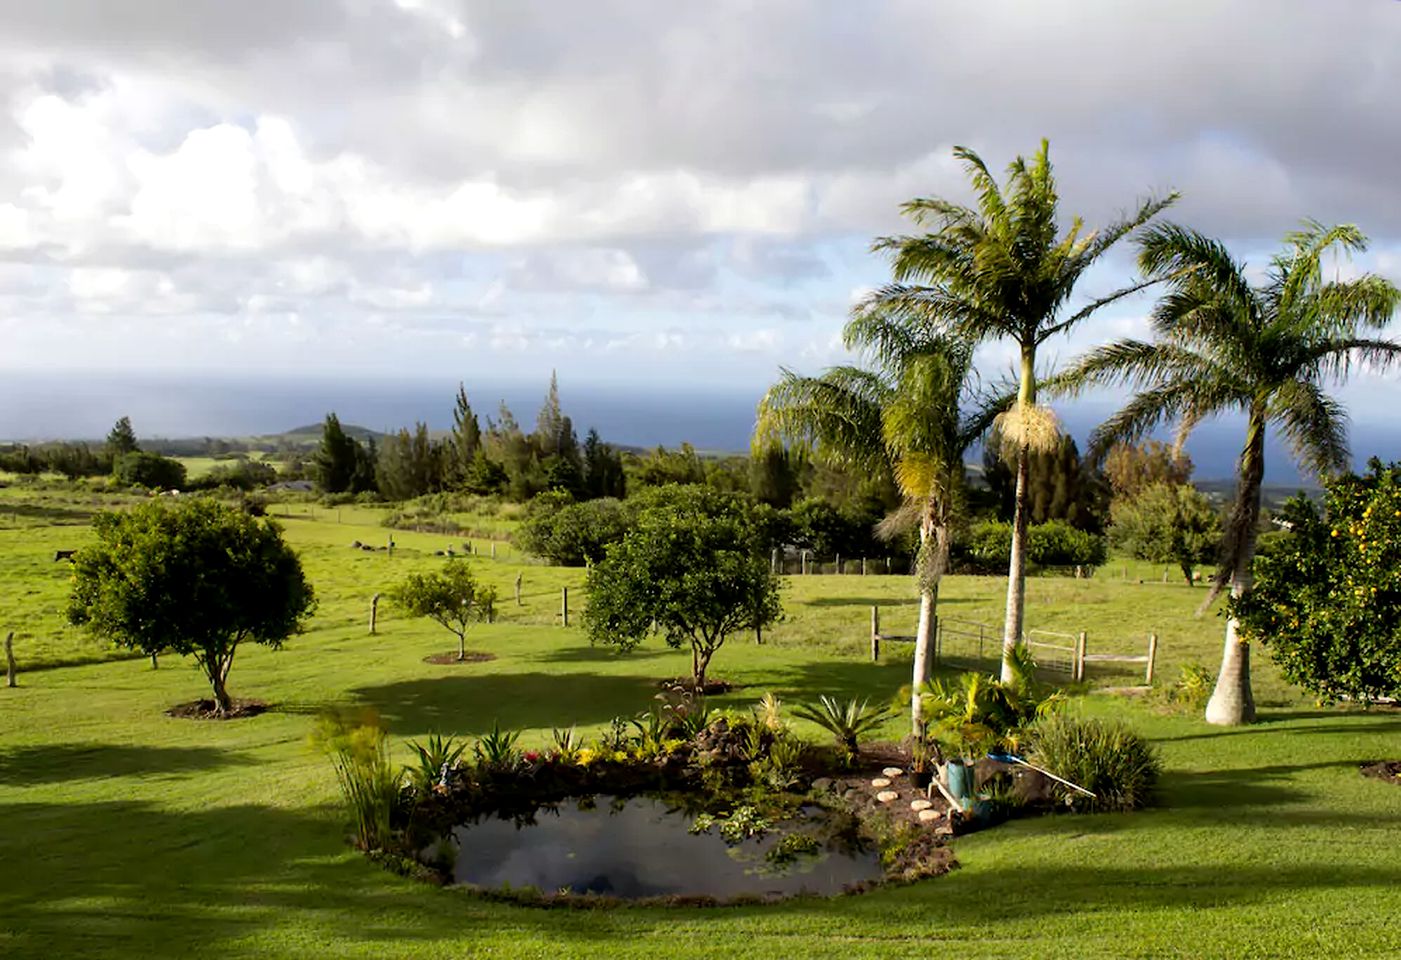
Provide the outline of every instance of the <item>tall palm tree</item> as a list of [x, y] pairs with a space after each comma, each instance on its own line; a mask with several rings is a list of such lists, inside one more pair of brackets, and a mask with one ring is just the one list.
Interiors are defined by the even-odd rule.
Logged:
[[960, 146], [953, 154], [963, 162], [976, 196], [974, 208], [937, 198], [914, 199], [901, 208], [916, 224], [933, 228], [921, 235], [884, 237], [874, 247], [891, 255], [895, 281], [871, 294], [858, 309], [919, 320], [938, 330], [975, 343], [1006, 338], [1018, 345], [1020, 359], [1018, 401], [998, 425], [1003, 449], [1016, 466], [1016, 490], [1003, 643], [1002, 679], [1012, 680], [1012, 656], [1024, 630], [1028, 457], [1033, 449], [1051, 446], [1056, 439], [1055, 419], [1038, 402], [1037, 349], [1045, 340], [1067, 331], [1101, 307], [1145, 286], [1139, 283], [1071, 309], [1069, 304], [1078, 279], [1113, 245], [1176, 200], [1176, 194], [1143, 202], [1134, 214], [1088, 234], [1077, 217], [1062, 235], [1057, 222], [1058, 198], [1046, 141], [1029, 161], [1019, 156], [1008, 167], [1006, 185], [1000, 186], [977, 153]]
[[[1246, 432], [1221, 566], [1203, 609], [1228, 586], [1234, 598], [1249, 590], [1257, 535], [1266, 428], [1280, 431], [1303, 466], [1319, 475], [1347, 467], [1346, 411], [1323, 388], [1341, 381], [1359, 361], [1382, 369], [1401, 359], [1401, 344], [1363, 335], [1387, 325], [1399, 300], [1397, 287], [1370, 273], [1350, 280], [1324, 279], [1325, 255], [1365, 250], [1366, 238], [1352, 225], [1328, 227], [1308, 220], [1273, 258], [1262, 286], [1251, 286], [1243, 264], [1233, 259], [1222, 243], [1171, 223], [1153, 227], [1140, 240], [1140, 265], [1146, 277], [1166, 279], [1169, 288], [1151, 314], [1154, 342], [1127, 339], [1096, 349], [1072, 366], [1061, 378], [1070, 393], [1095, 384], [1120, 384], [1138, 393], [1094, 434], [1092, 448], [1101, 451], [1116, 440], [1138, 440], [1160, 425], [1176, 422], [1179, 445], [1199, 422], [1225, 411], [1246, 414]], [[1239, 638], [1237, 619], [1228, 618], [1220, 673], [1205, 715], [1210, 723], [1231, 725], [1254, 719], [1248, 642]]]
[[843, 333], [847, 347], [857, 352], [869, 366], [837, 366], [816, 377], [802, 377], [786, 369], [758, 405], [756, 445], [779, 440], [809, 444], [829, 462], [894, 478], [905, 504], [881, 525], [887, 535], [907, 524], [917, 524], [921, 546], [916, 566], [921, 608], [916, 636], [911, 706], [914, 735], [919, 736], [923, 727], [920, 689], [928, 679], [939, 582], [948, 565], [951, 521], [962, 493], [965, 452], [986, 430], [1001, 407], [993, 400], [965, 414], [960, 412], [976, 398], [971, 343], [939, 334], [925, 323], [910, 324], [868, 309], [848, 323]]

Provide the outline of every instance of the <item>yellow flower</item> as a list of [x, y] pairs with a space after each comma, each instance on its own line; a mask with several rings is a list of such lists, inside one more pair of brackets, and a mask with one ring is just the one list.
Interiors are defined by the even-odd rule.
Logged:
[[587, 766], [596, 759], [597, 755], [593, 749], [587, 747], [580, 749], [576, 757], [576, 763], [580, 766]]

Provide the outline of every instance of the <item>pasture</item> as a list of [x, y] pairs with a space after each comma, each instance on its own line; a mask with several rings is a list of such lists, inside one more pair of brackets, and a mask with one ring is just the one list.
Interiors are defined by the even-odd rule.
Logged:
[[[1265, 655], [1255, 660], [1261, 724], [1225, 730], [1136, 701], [1083, 689], [1073, 709], [1121, 718], [1158, 743], [1167, 768], [1159, 807], [1137, 814], [1027, 818], [953, 841], [961, 868], [944, 877], [854, 897], [711, 909], [545, 910], [500, 904], [394, 876], [349, 848], [331, 766], [306, 742], [317, 712], [332, 705], [373, 708], [386, 723], [399, 758], [407, 758], [405, 741], [435, 731], [477, 736], [498, 723], [542, 744], [556, 725], [591, 731], [650, 706], [658, 679], [686, 673], [690, 657], [654, 642], [626, 655], [590, 646], [577, 627], [558, 623], [561, 587], [569, 587], [572, 616], [583, 606], [582, 571], [545, 567], [499, 545], [496, 561], [478, 540], [475, 568], [501, 595], [499, 622], [474, 627], [467, 646], [497, 655], [491, 662], [435, 667], [423, 658], [453, 648], [454, 638], [428, 621], [407, 621], [382, 602], [377, 635], [367, 635], [368, 600], [410, 571], [430, 569], [464, 538], [395, 530], [395, 552], [352, 549], [352, 541], [383, 545], [389, 536], [377, 508], [274, 506], [315, 587], [320, 605], [310, 630], [279, 651], [241, 650], [229, 681], [233, 694], [268, 700], [273, 709], [258, 717], [219, 723], [171, 719], [162, 710], [205, 693], [200, 673], [172, 656], [159, 665], [117, 654], [61, 622], [70, 569], [52, 554], [87, 543], [90, 512], [121, 499], [107, 494], [13, 487], [0, 490], [0, 631], [15, 630], [20, 685], [0, 697], [0, 956], [444, 957], [913, 956], [948, 951], [965, 957], [1395, 956], [1394, 918], [1401, 910], [1400, 789], [1356, 774], [1361, 762], [1401, 755], [1401, 714], [1316, 708], [1283, 684]], [[739, 685], [715, 705], [743, 707], [770, 690], [790, 704], [829, 693], [887, 699], [908, 679], [909, 649], [889, 646], [880, 664], [868, 660], [869, 609], [878, 602], [888, 632], [915, 618], [914, 590], [906, 576], [787, 577], [784, 619], [759, 644], [736, 636], [717, 654], [712, 672]], [[1149, 630], [1160, 635], [1158, 676], [1170, 682], [1187, 663], [1216, 664], [1221, 621], [1192, 616], [1203, 590], [1161, 580], [1161, 569], [1112, 563], [1091, 579], [1035, 578], [1028, 589], [1029, 627], [1089, 634], [1096, 649], [1137, 652]], [[941, 615], [996, 625], [1004, 599], [1000, 578], [951, 577], [941, 592]], [[1090, 686], [1133, 684], [1139, 668], [1098, 669]], [[522, 605], [512, 599], [516, 575], [522, 576]]]

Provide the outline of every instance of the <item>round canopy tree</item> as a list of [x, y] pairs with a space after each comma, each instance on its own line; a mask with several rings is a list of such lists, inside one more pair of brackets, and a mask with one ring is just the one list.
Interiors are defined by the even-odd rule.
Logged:
[[206, 498], [175, 502], [149, 501], [127, 512], [102, 512], [93, 520], [98, 543], [76, 553], [74, 583], [67, 612], [68, 620], [122, 646], [153, 654], [166, 650], [193, 656], [210, 681], [216, 714], [226, 715], [232, 704], [225, 684], [239, 644], [250, 641], [276, 648], [301, 629], [316, 603], [297, 556], [282, 539], [279, 525]]
[[388, 593], [390, 600], [414, 617], [427, 617], [454, 634], [459, 640], [458, 662], [464, 662], [467, 658], [465, 635], [472, 622], [492, 619], [496, 595], [495, 589], [477, 581], [469, 565], [460, 559], [448, 560], [440, 571], [426, 574], [413, 573]]
[[673, 648], [688, 644], [693, 653], [693, 680], [697, 689], [703, 691], [709, 662], [728, 636], [738, 631], [760, 628], [774, 622], [781, 612], [777, 577], [771, 573], [759, 529], [746, 502], [702, 487], [674, 487], [653, 498], [638, 514], [633, 528], [619, 542], [608, 546], [605, 558], [590, 569], [587, 578], [589, 600], [583, 621], [590, 640], [632, 648], [656, 628]]
[[1401, 465], [1384, 466], [1373, 460], [1368, 475], [1343, 477], [1330, 483], [1322, 510], [1302, 496], [1286, 504], [1281, 517], [1290, 534], [1255, 559], [1255, 582], [1251, 591], [1230, 601], [1230, 613], [1239, 619], [1242, 635], [1266, 645], [1288, 679], [1328, 702], [1343, 698], [1364, 702], [1401, 697]]

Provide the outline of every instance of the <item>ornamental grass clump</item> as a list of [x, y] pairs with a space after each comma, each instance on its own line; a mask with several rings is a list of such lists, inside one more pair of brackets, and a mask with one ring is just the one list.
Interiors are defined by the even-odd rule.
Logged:
[[330, 756], [344, 800], [353, 818], [356, 845], [365, 851], [386, 849], [389, 844], [393, 814], [400, 800], [404, 772], [390, 763], [386, 734], [376, 718], [368, 713], [357, 720], [338, 714], [325, 714], [319, 720], [312, 740]]
[[1124, 811], [1142, 808], [1151, 802], [1161, 771], [1161, 762], [1152, 746], [1145, 740], [1121, 724], [1064, 716], [1049, 716], [1038, 722], [1032, 730], [1031, 763], [1096, 795], [1091, 798], [1065, 787], [1057, 787], [1058, 793], [1068, 805], [1083, 811]]

